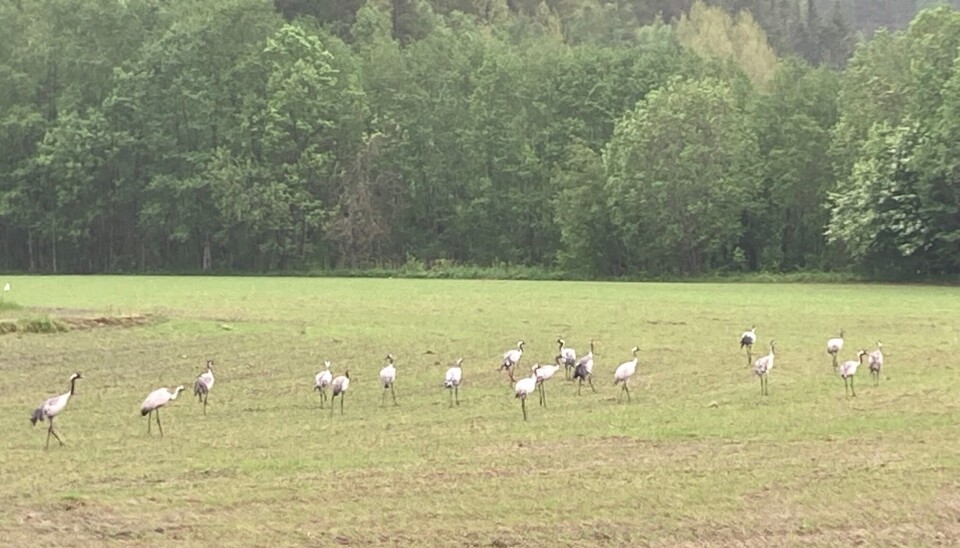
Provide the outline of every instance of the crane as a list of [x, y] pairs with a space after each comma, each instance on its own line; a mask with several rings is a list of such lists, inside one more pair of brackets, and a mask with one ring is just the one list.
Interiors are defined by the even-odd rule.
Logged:
[[64, 394], [47, 399], [37, 408], [33, 412], [30, 419], [33, 425], [46, 419], [49, 424], [45, 448], [48, 449], [51, 434], [63, 447], [64, 443], [54, 430], [54, 418], [64, 410], [69, 400], [75, 393], [75, 385], [76, 381], [83, 378], [80, 372], [75, 372], [69, 377], [70, 390]]

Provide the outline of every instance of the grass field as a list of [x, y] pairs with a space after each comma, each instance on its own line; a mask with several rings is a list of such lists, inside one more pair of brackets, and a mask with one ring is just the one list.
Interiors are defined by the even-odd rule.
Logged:
[[[150, 326], [0, 336], [0, 545], [127, 545], [322, 546], [335, 544], [442, 545], [620, 545], [949, 544], [960, 538], [960, 296], [954, 288], [847, 285], [648, 284], [263, 278], [95, 277], [14, 277], [8, 298], [24, 308], [2, 310], [0, 316], [152, 314]], [[547, 383], [548, 409], [533, 401], [525, 424], [510, 385], [496, 370], [501, 355], [520, 338], [528, 342], [521, 366], [553, 359], [558, 334], [581, 353], [596, 338], [596, 395], [556, 378]], [[148, 392], [160, 386], [190, 385], [208, 357], [217, 362], [207, 417], [188, 393], [161, 412], [166, 437], [149, 436], [137, 409]], [[847, 398], [823, 346], [843, 327], [848, 335], [842, 360], [882, 339], [887, 361], [881, 385], [874, 388], [865, 367], [858, 373], [857, 398]], [[775, 337], [778, 353], [766, 398], [736, 344], [740, 331], [756, 324], [763, 344]], [[70, 373], [82, 371], [75, 397], [55, 423], [66, 445], [44, 451], [45, 427], [30, 427], [29, 414], [45, 398], [65, 392]], [[322, 411], [311, 381], [326, 358], [337, 373], [349, 366], [352, 379], [343, 416]], [[641, 348], [631, 404], [617, 404], [611, 374], [635, 344]], [[399, 407], [381, 407], [377, 374], [388, 351], [397, 356]], [[464, 357], [462, 406], [450, 409], [441, 380], [450, 361]]]

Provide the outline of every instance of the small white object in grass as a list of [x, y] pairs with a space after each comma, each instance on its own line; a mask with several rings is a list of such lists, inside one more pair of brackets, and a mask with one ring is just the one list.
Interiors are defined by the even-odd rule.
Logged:
[[11, 289], [10, 283], [8, 282], [9, 283], [5, 283], [3, 290], [5, 292], [9, 292]]

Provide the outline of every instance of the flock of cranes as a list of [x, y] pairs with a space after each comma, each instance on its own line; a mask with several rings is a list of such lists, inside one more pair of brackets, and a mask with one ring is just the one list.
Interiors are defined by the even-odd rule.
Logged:
[[[826, 346], [826, 351], [831, 357], [834, 370], [844, 381], [846, 394], [855, 397], [854, 378], [858, 368], [863, 362], [864, 357], [869, 357], [869, 368], [875, 386], [879, 384], [879, 380], [884, 361], [882, 349], [882, 343], [878, 341], [876, 350], [869, 351], [862, 349], [857, 352], [857, 359], [838, 363], [838, 354], [842, 351], [844, 344], [844, 330], [840, 329], [839, 337], [828, 339]], [[752, 346], [757, 341], [756, 326], [741, 334], [740, 345], [742, 349], [746, 349], [748, 362], [752, 367], [756, 375], [760, 378], [762, 395], [768, 395], [768, 373], [773, 368], [775, 353], [775, 340], [770, 340], [770, 353], [752, 362]]]
[[[596, 392], [592, 379], [594, 366], [594, 341], [590, 340], [590, 352], [578, 358], [575, 350], [566, 346], [566, 341], [557, 338], [558, 350], [554, 364], [532, 364], [530, 375], [517, 380], [514, 375], [524, 352], [524, 341], [518, 341], [516, 347], [505, 352], [498, 371], [506, 371], [513, 386], [515, 398], [520, 400], [524, 421], [528, 419], [526, 398], [537, 391], [540, 406], [546, 406], [545, 383], [564, 368], [566, 380], [577, 381], [577, 395], [581, 394], [582, 383], [586, 382]], [[836, 372], [844, 381], [846, 394], [855, 398], [854, 377], [864, 358], [869, 358], [869, 369], [875, 385], [878, 385], [883, 362], [882, 344], [878, 341], [876, 350], [869, 351], [862, 349], [857, 352], [857, 359], [838, 363], [838, 356], [844, 345], [844, 331], [840, 330], [840, 337], [828, 339], [826, 347]], [[314, 376], [314, 389], [320, 393], [320, 407], [324, 408], [329, 388], [330, 415], [333, 415], [335, 398], [340, 397], [340, 412], [344, 413], [344, 398], [350, 386], [349, 368], [336, 378], [331, 371], [331, 361], [324, 361], [325, 368]], [[49, 424], [45, 448], [49, 448], [50, 436], [56, 438], [60, 445], [65, 445], [54, 429], [54, 420], [66, 407], [70, 399], [76, 392], [76, 380], [84, 379], [78, 371], [69, 377], [70, 390], [64, 394], [47, 399], [32, 412], [30, 419], [32, 424], [46, 420]], [[757, 340], [756, 326], [740, 335], [740, 348], [746, 351], [748, 364], [760, 379], [762, 396], [768, 395], [768, 375], [774, 365], [775, 341], [770, 341], [768, 354], [753, 360], [752, 349]], [[151, 416], [155, 418], [161, 438], [163, 433], [159, 410], [176, 399], [185, 388], [181, 385], [172, 390], [164, 387], [151, 391], [141, 405], [140, 414], [147, 417], [148, 433], [151, 434]], [[613, 384], [622, 386], [616, 401], [621, 402], [623, 395], [630, 401], [629, 381], [637, 371], [639, 347], [631, 348], [632, 358], [618, 365], [614, 372]], [[447, 370], [444, 377], [444, 388], [449, 391], [450, 407], [460, 406], [459, 389], [463, 379], [462, 364], [464, 358], [459, 358]], [[205, 415], [209, 396], [215, 381], [212, 360], [208, 360], [204, 371], [197, 376], [193, 388], [194, 394], [202, 405]], [[380, 370], [379, 377], [382, 388], [381, 406], [384, 402], [389, 389], [394, 405], [398, 405], [394, 386], [398, 375], [394, 356], [387, 353], [385, 366]]]

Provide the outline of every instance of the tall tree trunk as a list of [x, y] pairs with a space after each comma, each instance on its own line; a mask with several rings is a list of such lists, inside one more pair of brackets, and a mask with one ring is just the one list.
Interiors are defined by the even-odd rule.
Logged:
[[54, 219], [51, 241], [51, 260], [52, 272], [56, 275], [58, 268], [57, 245], [57, 237], [56, 222]]
[[301, 232], [299, 240], [299, 247], [298, 251], [300, 259], [303, 260], [305, 259], [305, 242], [307, 235], [307, 225], [304, 217], [301, 221]]
[[34, 245], [32, 229], [28, 227], [27, 249], [28, 247], [28, 272], [35, 272], [34, 249]]
[[211, 244], [208, 236], [205, 240], [203, 248], [202, 269], [203, 271], [207, 271], [211, 269], [212, 265]]

